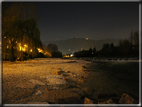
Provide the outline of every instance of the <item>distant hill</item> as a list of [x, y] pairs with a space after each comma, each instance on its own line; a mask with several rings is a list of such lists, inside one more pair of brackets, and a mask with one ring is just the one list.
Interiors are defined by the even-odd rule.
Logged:
[[86, 40], [86, 38], [73, 38], [64, 40], [52, 41], [47, 41], [43, 43], [47, 46], [50, 42], [51, 43], [56, 44], [58, 46], [58, 50], [62, 52], [64, 54], [71, 53], [75, 53], [73, 52], [81, 50], [81, 48], [87, 50], [91, 47], [92, 48], [95, 46], [97, 50], [100, 50], [102, 48], [103, 44], [109, 43], [113, 43], [115, 46], [119, 43], [117, 42], [121, 39], [108, 39], [96, 40], [90, 39]]

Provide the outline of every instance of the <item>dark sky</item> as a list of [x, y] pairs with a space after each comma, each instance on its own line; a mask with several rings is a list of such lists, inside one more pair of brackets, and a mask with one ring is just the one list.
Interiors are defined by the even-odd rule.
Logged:
[[42, 42], [46, 41], [55, 40], [60, 39], [58, 40], [63, 40], [76, 37], [81, 38], [97, 39], [116, 38], [125, 38], [129, 36], [131, 31], [133, 30], [134, 31], [139, 29], [139, 3], [133, 2], [134, 3], [126, 2], [127, 3], [123, 2], [122, 3], [118, 2], [114, 2], [114, 3], [110, 2], [106, 3], [102, 2], [74, 2], [66, 2], [68, 3], [62, 2], [37, 2], [39, 3], [34, 3], [36, 4], [38, 13], [40, 17], [40, 23], [39, 27], [41, 34], [41, 38]]

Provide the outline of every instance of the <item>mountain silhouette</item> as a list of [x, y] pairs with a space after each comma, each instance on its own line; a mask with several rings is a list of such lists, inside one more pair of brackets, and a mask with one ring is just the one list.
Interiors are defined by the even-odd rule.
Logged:
[[91, 47], [92, 48], [94, 48], [94, 45], [98, 51], [99, 50], [102, 48], [103, 44], [109, 43], [113, 43], [115, 46], [119, 43], [117, 42], [121, 39], [110, 39], [112, 38], [106, 39], [97, 40], [89, 39], [88, 40], [85, 38], [70, 38], [72, 39], [61, 40], [51, 41], [47, 41], [43, 43], [47, 46], [49, 43], [56, 44], [58, 46], [58, 50], [62, 52], [64, 54], [73, 53], [81, 50], [81, 48], [85, 50], [87, 50]]

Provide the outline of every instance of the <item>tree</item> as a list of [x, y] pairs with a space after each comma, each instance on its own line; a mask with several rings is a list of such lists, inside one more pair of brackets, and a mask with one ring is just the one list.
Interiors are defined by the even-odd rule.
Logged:
[[51, 53], [52, 55], [52, 57], [62, 57], [62, 52], [58, 51], [58, 46], [55, 44], [48, 44], [47, 48], [47, 52]]
[[93, 50], [93, 56], [96, 56], [96, 47], [94, 47]]
[[110, 45], [111, 48], [114, 48], [114, 44], [112, 42]]
[[134, 31], [134, 45], [139, 45], [139, 34], [137, 30], [135, 33]]
[[[2, 59], [6, 59], [6, 54], [8, 49], [11, 53], [12, 54], [9, 54], [11, 58], [11, 61], [14, 61], [14, 54], [20, 54], [15, 51], [16, 49], [17, 43], [19, 43], [19, 46], [22, 47], [23, 47], [25, 43], [26, 43], [28, 47], [27, 51], [28, 53], [28, 58], [30, 54], [34, 57], [36, 51], [36, 47], [42, 47], [40, 39], [40, 34], [39, 30], [36, 25], [36, 21], [37, 17], [36, 10], [35, 6], [31, 3], [13, 3], [9, 5], [7, 5], [4, 1], [3, 5], [2, 18], [2, 26], [3, 42], [3, 50], [4, 58]], [[24, 57], [22, 56], [23, 54], [22, 49], [21, 47], [20, 57]], [[30, 50], [33, 50], [32, 55], [30, 51]], [[37, 42], [38, 44], [38, 45], [36, 44]], [[7, 47], [9, 48], [6, 48]]]
[[[3, 40], [4, 40], [3, 45], [4, 43], [4, 47], [5, 46], [11, 50], [9, 55], [11, 55], [10, 58], [11, 56], [11, 61], [14, 61], [14, 50], [17, 44], [16, 45], [17, 40], [21, 34], [21, 32], [19, 28], [20, 28], [21, 24], [21, 20], [16, 19], [13, 21], [9, 21], [2, 24], [3, 30], [2, 32], [3, 36]], [[5, 42], [6, 42], [6, 46], [5, 43], [4, 42]], [[4, 49], [8, 50], [5, 48], [4, 48]]]
[[126, 56], [130, 55], [131, 51], [131, 42], [127, 39], [123, 39], [125, 40], [120, 40], [119, 43], [119, 54], [125, 56]]
[[139, 35], [138, 31], [133, 32], [132, 30], [129, 38], [130, 38], [130, 41], [133, 46], [134, 45], [138, 45], [139, 43]]
[[48, 44], [47, 49], [48, 51], [52, 53], [58, 51], [58, 48], [56, 44]]
[[92, 51], [93, 53], [91, 46], [89, 49], [89, 57], [93, 56], [92, 55]]

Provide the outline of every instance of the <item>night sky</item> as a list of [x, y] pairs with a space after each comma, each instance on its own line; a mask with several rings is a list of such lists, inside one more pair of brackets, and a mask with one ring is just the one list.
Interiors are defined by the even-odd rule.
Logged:
[[132, 30], [135, 31], [139, 29], [139, 3], [133, 2], [134, 3], [126, 2], [127, 3], [123, 2], [122, 3], [118, 2], [113, 2], [115, 3], [109, 2], [106, 3], [102, 2], [52, 2], [37, 2], [39, 3], [35, 3], [40, 19], [40, 23], [38, 26], [40, 30], [41, 34], [41, 40], [42, 42], [56, 40], [63, 40], [76, 37], [81, 38], [97, 39], [118, 38], [128, 38]]

